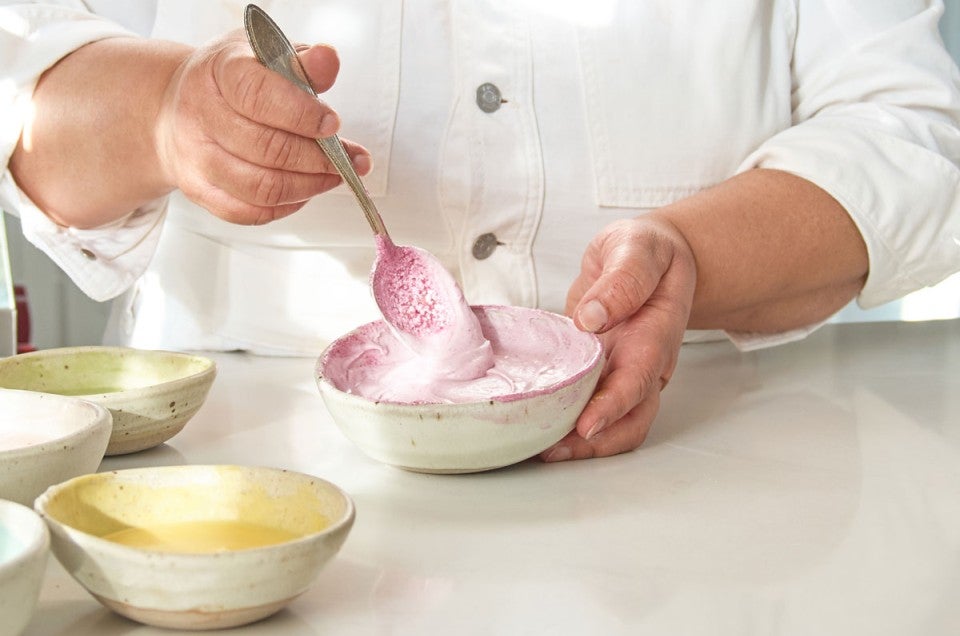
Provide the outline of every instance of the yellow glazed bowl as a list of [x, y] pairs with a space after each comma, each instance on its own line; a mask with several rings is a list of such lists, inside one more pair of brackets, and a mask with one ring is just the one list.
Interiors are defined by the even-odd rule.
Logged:
[[0, 499], [0, 635], [15, 636], [23, 632], [32, 617], [40, 591], [49, 551], [49, 533], [46, 526], [33, 510], [20, 504]]
[[[354, 523], [353, 501], [335, 485], [313, 476], [271, 468], [232, 466], [170, 466], [106, 472], [79, 477], [48, 489], [35, 503], [35, 509], [50, 526], [52, 551], [67, 571], [103, 605], [129, 618], [149, 625], [180, 629], [217, 629], [249, 623], [272, 615], [310, 587], [326, 563], [338, 552]], [[171, 550], [127, 545], [103, 538], [112, 533], [150, 531], [155, 536], [179, 537], [187, 547]], [[212, 535], [218, 541], [255, 539], [244, 546], [215, 550], [212, 546], [192, 552]], [[276, 534], [286, 535], [281, 542], [263, 546], [258, 537]]]
[[146, 449], [165, 442], [179, 432], [203, 404], [216, 375], [215, 362], [204, 357], [184, 353], [116, 347], [87, 346], [42, 350], [0, 359], [0, 387], [76, 396], [101, 404], [109, 409], [113, 417], [113, 430], [105, 455], [119, 455]]
[[14, 501], [32, 507], [35, 498], [49, 486], [76, 476], [96, 471], [101, 463], [111, 432], [111, 415], [105, 407], [81, 399], [57, 395], [0, 388], [0, 498]]
[[[504, 337], [535, 324], [541, 324], [548, 346], [539, 346], [538, 352], [574, 352], [577, 362], [564, 378], [543, 389], [471, 403], [403, 404], [377, 401], [343, 390], [336, 378], [355, 353], [351, 341], [370, 339], [370, 335], [386, 328], [382, 320], [366, 324], [338, 339], [321, 354], [315, 367], [315, 378], [326, 407], [338, 428], [368, 456], [387, 464], [418, 472], [435, 473], [469, 473], [501, 468], [527, 459], [550, 447], [572, 430], [580, 413], [591, 396], [598, 381], [604, 359], [600, 342], [595, 335], [579, 331], [568, 318], [542, 310], [489, 305], [474, 307], [486, 335], [499, 334]], [[497, 350], [496, 338], [491, 338], [492, 346]]]

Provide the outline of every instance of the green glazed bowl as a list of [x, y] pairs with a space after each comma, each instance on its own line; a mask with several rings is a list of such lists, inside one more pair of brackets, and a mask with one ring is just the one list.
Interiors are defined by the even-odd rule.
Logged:
[[79, 397], [105, 406], [112, 413], [113, 429], [105, 455], [120, 455], [147, 449], [163, 443], [178, 433], [202, 405], [216, 376], [216, 364], [211, 360], [201, 356], [177, 352], [101, 346], [86, 346], [42, 350], [0, 359], [0, 387]]

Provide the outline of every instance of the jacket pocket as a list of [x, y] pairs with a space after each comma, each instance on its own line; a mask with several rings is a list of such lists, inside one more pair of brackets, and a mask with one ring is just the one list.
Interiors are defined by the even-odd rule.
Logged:
[[741, 162], [761, 142], [790, 123], [791, 109], [790, 61], [795, 20], [790, 2], [762, 0], [708, 0], [701, 2], [618, 2], [611, 20], [600, 25], [578, 27], [578, 41], [598, 206], [652, 208], [665, 205], [731, 177]]

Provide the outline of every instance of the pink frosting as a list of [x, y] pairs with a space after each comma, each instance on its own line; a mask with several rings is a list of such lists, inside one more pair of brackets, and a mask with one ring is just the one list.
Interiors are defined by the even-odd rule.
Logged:
[[371, 275], [371, 286], [378, 305], [397, 342], [402, 343], [407, 350], [396, 354], [410, 357], [410, 366], [427, 381], [470, 380], [484, 376], [494, 363], [493, 353], [476, 317], [470, 309], [456, 280], [431, 253], [416, 247], [394, 245], [387, 237], [377, 236], [378, 258]]
[[[501, 306], [477, 306], [471, 311], [492, 357], [492, 364], [481, 374], [439, 372], [425, 367], [435, 362], [411, 349], [385, 321], [376, 321], [362, 326], [334, 342], [321, 357], [318, 367], [319, 373], [338, 389], [374, 400], [401, 403], [461, 403], [492, 400], [507, 401], [538, 393], [551, 391], [575, 381], [588, 371], [601, 355], [602, 348], [595, 335], [579, 331], [568, 318], [541, 310]], [[455, 369], [471, 366], [476, 351], [458, 350], [438, 366]]]

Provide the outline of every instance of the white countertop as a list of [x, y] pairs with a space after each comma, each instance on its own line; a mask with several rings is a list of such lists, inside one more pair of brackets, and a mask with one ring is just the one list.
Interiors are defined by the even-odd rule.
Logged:
[[[551, 465], [529, 462], [495, 472], [454, 476], [407, 473], [369, 460], [331, 424], [312, 378], [313, 360], [216, 355], [220, 371], [206, 404], [184, 430], [163, 447], [104, 461], [102, 470], [161, 464], [234, 463], [269, 465], [307, 472], [334, 481], [351, 494], [357, 505], [357, 522], [343, 549], [311, 590], [269, 620], [232, 631], [249, 635], [322, 634], [529, 634], [934, 635], [960, 633], [960, 321], [827, 326], [804, 342], [742, 355], [726, 343], [686, 345], [652, 434], [640, 450], [613, 458]], [[104, 609], [71, 579], [53, 557], [28, 636], [138, 635], [171, 634], [125, 620]]]

